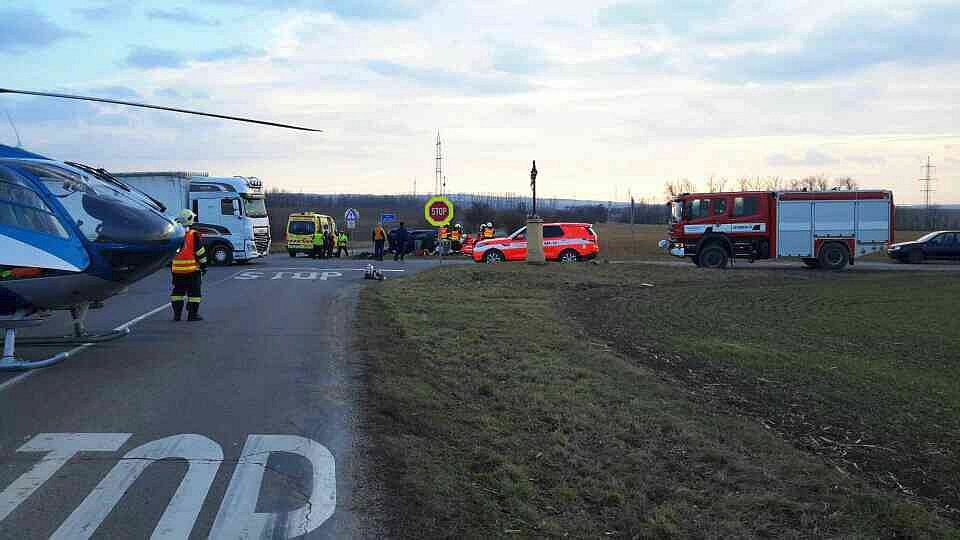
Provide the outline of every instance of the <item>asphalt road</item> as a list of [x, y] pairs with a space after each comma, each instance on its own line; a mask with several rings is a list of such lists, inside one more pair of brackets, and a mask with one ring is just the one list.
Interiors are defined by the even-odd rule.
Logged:
[[[352, 319], [358, 291], [364, 284], [361, 261], [319, 261], [282, 255], [247, 265], [211, 269], [206, 276], [201, 322], [173, 322], [167, 305], [170, 277], [164, 270], [134, 285], [128, 293], [110, 300], [104, 309], [91, 312], [87, 325], [92, 329], [111, 329], [142, 317], [122, 340], [87, 347], [59, 366], [22, 374], [0, 373], [0, 539], [65, 538], [339, 538], [355, 536], [365, 518], [357, 514], [352, 500], [356, 462], [357, 368], [349, 353]], [[429, 260], [383, 264], [391, 279], [437, 264]], [[19, 355], [36, 360], [70, 348], [17, 347]], [[67, 332], [66, 317], [42, 327], [47, 335]]]

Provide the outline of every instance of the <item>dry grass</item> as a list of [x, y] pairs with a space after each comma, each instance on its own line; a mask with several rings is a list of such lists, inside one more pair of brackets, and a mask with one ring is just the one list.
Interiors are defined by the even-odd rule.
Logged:
[[633, 225], [618, 223], [604, 223], [595, 225], [595, 229], [598, 233], [600, 245], [600, 258], [609, 260], [650, 259], [666, 259], [670, 257], [665, 251], [658, 248], [657, 242], [668, 237], [666, 225], [653, 225], [641, 224]]
[[[825, 439], [851, 446], [837, 448], [865, 464], [890, 447], [908, 460], [888, 471], [898, 479], [916, 463], [909, 449], [935, 440], [937, 453], [925, 456], [946, 487], [955, 471], [958, 389], [955, 364], [941, 366], [960, 346], [955, 334], [932, 349], [924, 345], [923, 327], [937, 334], [943, 327], [929, 324], [934, 311], [908, 314], [902, 305], [880, 302], [898, 287], [914, 284], [896, 299], [945, 310], [943, 318], [959, 315], [933, 277], [835, 275], [800, 271], [728, 272], [619, 265], [551, 265], [539, 268], [519, 265], [443, 268], [366, 288], [362, 293], [357, 344], [367, 362], [366, 422], [394, 514], [390, 524], [395, 537], [466, 538], [524, 537], [617, 538], [932, 538], [959, 537], [955, 526], [938, 515], [938, 502], [904, 496], [893, 481], [875, 483], [855, 467], [797, 443], [778, 423], [782, 409], [801, 419], [806, 410]], [[851, 284], [858, 290], [841, 304], [858, 320], [852, 347], [842, 347], [851, 330], [822, 315], [835, 305], [828, 293]], [[762, 323], [744, 318], [756, 295], [735, 293], [762, 281], [771, 306], [787, 304], [786, 312], [762, 313]], [[777, 331], [787, 326], [827, 338], [835, 358], [796, 348], [797, 335]], [[873, 339], [896, 324], [922, 333], [889, 353], [890, 339]], [[846, 440], [857, 417], [870, 423], [869, 438]], [[896, 361], [900, 350], [921, 343], [921, 352]], [[910, 393], [939, 397], [910, 403]], [[744, 389], [740, 394], [720, 391], [725, 384]], [[911, 430], [906, 414], [919, 413]], [[875, 431], [887, 421], [894, 430]]]

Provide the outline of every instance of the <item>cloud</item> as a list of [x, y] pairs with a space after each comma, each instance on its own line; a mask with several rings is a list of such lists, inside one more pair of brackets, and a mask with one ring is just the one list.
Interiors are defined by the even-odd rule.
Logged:
[[469, 94], [503, 94], [519, 92], [530, 88], [526, 84], [510, 79], [477, 77], [441, 69], [409, 66], [392, 62], [379, 60], [373, 60], [366, 63], [368, 69], [382, 76], [387, 77], [407, 80], [424, 86], [457, 90]]
[[73, 12], [90, 21], [95, 22], [120, 18], [128, 16], [132, 13], [131, 4], [122, 2], [115, 2], [98, 6], [82, 8], [73, 8]]
[[539, 72], [544, 70], [547, 64], [545, 56], [542, 50], [530, 47], [513, 46], [502, 46], [493, 52], [492, 59], [494, 69], [503, 72], [515, 74], [530, 74]]
[[138, 99], [142, 97], [138, 92], [128, 87], [116, 85], [111, 86], [99, 87], [89, 89], [89, 94], [93, 96], [110, 98], [123, 100], [124, 99]]
[[279, 0], [209, 0], [216, 3], [263, 9], [285, 9], [296, 8], [302, 10], [332, 13], [344, 19], [377, 20], [394, 20], [413, 19], [419, 17], [434, 0]]
[[0, 9], [0, 53], [6, 52], [19, 53], [31, 51], [51, 45], [64, 39], [82, 36], [83, 34], [63, 28], [52, 21], [46, 16], [31, 10], [23, 9]]
[[622, 2], [603, 8], [597, 15], [598, 23], [606, 25], [659, 25], [676, 32], [685, 32], [701, 22], [713, 20], [728, 9], [727, 1], [717, 0], [647, 0], [645, 1]]
[[955, 59], [955, 52], [960, 45], [960, 33], [956, 30], [960, 22], [960, 5], [950, 6], [944, 5], [926, 8], [906, 16], [880, 12], [861, 13], [833, 20], [825, 27], [806, 36], [799, 47], [784, 48], [775, 52], [748, 52], [716, 63], [712, 73], [720, 78], [732, 80], [776, 81], [807, 80], [852, 73], [877, 64], [903, 62], [922, 64]]
[[255, 49], [243, 46], [235, 46], [233, 47], [219, 49], [198, 53], [190, 57], [192, 60], [196, 60], [209, 62], [250, 58], [265, 55], [264, 51], [259, 49]]
[[176, 51], [146, 47], [137, 47], [126, 57], [126, 64], [132, 67], [144, 69], [167, 68], [178, 68], [184, 66], [187, 60], [184, 54]]
[[182, 98], [182, 94], [177, 90], [173, 88], [163, 88], [153, 92], [156, 96], [174, 99], [178, 99]]
[[217, 26], [221, 24], [219, 20], [201, 16], [180, 7], [172, 9], [151, 9], [145, 12], [148, 19], [158, 20], [180, 24], [199, 26]]
[[245, 59], [263, 55], [264, 51], [241, 46], [209, 50], [190, 54], [172, 50], [147, 47], [137, 47], [126, 57], [126, 64], [131, 67], [143, 69], [170, 68], [181, 68], [191, 61], [211, 62], [231, 60]]
[[831, 164], [836, 163], [836, 159], [828, 155], [813, 149], [809, 149], [803, 158], [793, 158], [781, 153], [771, 155], [767, 157], [767, 164], [774, 167], [819, 167]]

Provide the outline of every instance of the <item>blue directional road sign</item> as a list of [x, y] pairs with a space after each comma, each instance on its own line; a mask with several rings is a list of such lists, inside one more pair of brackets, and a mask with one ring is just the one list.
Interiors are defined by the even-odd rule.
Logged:
[[380, 223], [391, 223], [397, 221], [397, 217], [395, 213], [391, 212], [382, 212], [380, 218]]

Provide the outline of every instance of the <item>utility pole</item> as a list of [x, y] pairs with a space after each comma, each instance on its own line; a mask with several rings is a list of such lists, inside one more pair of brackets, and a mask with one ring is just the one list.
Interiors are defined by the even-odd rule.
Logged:
[[442, 159], [442, 144], [439, 131], [438, 130], [436, 145], [436, 157], [435, 180], [435, 184], [434, 195], [438, 195], [441, 194], [441, 185], [443, 181]]
[[931, 164], [930, 156], [928, 154], [927, 163], [921, 167], [925, 170], [925, 176], [920, 179], [921, 187], [921, 191], [924, 197], [924, 205], [926, 221], [929, 228], [933, 228], [932, 217], [932, 195], [935, 190], [935, 179], [931, 175], [931, 171], [936, 168], [936, 167]]

